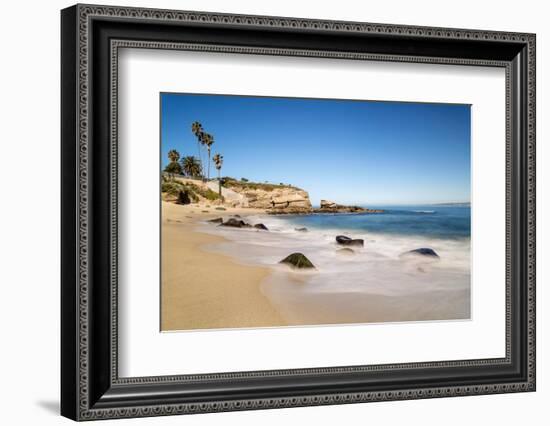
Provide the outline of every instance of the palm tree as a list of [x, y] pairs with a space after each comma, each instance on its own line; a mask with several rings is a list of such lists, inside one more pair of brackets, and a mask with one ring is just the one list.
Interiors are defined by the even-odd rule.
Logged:
[[218, 153], [216, 153], [213, 157], [213, 161], [218, 172], [219, 190], [219, 194], [220, 198], [222, 198], [221, 179], [221, 170], [223, 163], [223, 156]]
[[206, 146], [208, 155], [208, 160], [207, 177], [208, 181], [210, 178], [210, 168], [211, 150], [211, 146], [212, 146], [214, 142], [214, 138], [211, 134], [205, 133], [203, 133], [201, 139], [201, 143]]
[[203, 130], [202, 125], [200, 122], [196, 121], [192, 123], [192, 131], [197, 137]]
[[202, 168], [200, 160], [193, 156], [186, 156], [181, 160], [183, 171], [187, 176], [196, 177], [202, 175]]
[[170, 178], [174, 179], [174, 174], [180, 174], [181, 172], [181, 167], [179, 163], [178, 162], [180, 158], [180, 155], [178, 151], [174, 149], [171, 149], [168, 153], [167, 155], [170, 161], [168, 165], [166, 166], [164, 171], [169, 174]]
[[174, 149], [171, 149], [168, 153], [167, 155], [171, 163], [172, 162], [178, 162], [180, 158], [180, 155], [178, 151]]
[[196, 121], [192, 123], [191, 128], [192, 132], [197, 138], [197, 144], [199, 156], [202, 162], [201, 147], [202, 142], [201, 139], [204, 132], [201, 122]]

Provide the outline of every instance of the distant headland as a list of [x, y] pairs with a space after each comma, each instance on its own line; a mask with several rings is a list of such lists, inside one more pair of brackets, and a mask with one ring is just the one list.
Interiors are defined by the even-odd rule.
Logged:
[[471, 207], [471, 202], [446, 202], [444, 203], [433, 203], [429, 205], [444, 207]]

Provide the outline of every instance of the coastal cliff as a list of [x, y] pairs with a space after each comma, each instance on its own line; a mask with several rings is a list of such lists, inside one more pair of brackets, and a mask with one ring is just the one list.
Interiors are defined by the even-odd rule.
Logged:
[[307, 191], [290, 185], [262, 183], [254, 183], [243, 181], [239, 181], [225, 178], [224, 186], [245, 197], [247, 207], [265, 209], [268, 213], [277, 214], [304, 214], [313, 212], [312, 205]]
[[384, 210], [374, 209], [370, 209], [357, 206], [351, 206], [338, 204], [332, 201], [324, 200], [320, 200], [320, 208], [313, 208], [308, 192], [300, 188], [294, 186], [282, 184], [259, 183], [244, 181], [239, 181], [229, 178], [224, 178], [224, 187], [229, 188], [230, 190], [243, 196], [245, 201], [241, 206], [263, 209], [270, 214], [299, 214], [322, 213], [382, 213]]
[[162, 184], [162, 200], [181, 204], [200, 204], [232, 207], [262, 209], [269, 214], [300, 214], [323, 213], [382, 213], [384, 210], [371, 209], [355, 206], [342, 205], [328, 200], [321, 200], [319, 208], [313, 208], [308, 192], [292, 185], [250, 182], [245, 180], [238, 180], [231, 178], [224, 177], [222, 187], [218, 188], [219, 183], [215, 181], [204, 182], [199, 180], [178, 176], [170, 178], [166, 177]]

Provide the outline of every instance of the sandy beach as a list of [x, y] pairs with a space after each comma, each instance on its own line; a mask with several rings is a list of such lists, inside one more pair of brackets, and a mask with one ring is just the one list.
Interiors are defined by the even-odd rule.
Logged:
[[209, 207], [196, 205], [179, 205], [162, 202], [162, 252], [161, 327], [162, 331], [200, 329], [284, 326], [285, 322], [261, 291], [261, 281], [268, 276], [269, 270], [264, 267], [254, 267], [239, 264], [229, 257], [201, 249], [206, 245], [222, 242], [224, 238], [195, 231], [196, 223], [210, 218], [230, 216], [235, 214], [254, 213], [253, 209], [228, 208], [224, 211], [215, 210], [213, 206]]

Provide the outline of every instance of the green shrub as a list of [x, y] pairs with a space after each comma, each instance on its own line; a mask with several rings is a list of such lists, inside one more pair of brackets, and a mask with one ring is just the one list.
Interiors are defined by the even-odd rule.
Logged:
[[177, 196], [182, 189], [182, 185], [180, 182], [176, 181], [164, 181], [166, 182], [162, 182], [161, 189], [161, 191], [167, 193], [171, 195]]
[[[185, 193], [188, 198], [193, 202], [198, 202], [199, 199], [198, 195], [208, 200], [212, 201], [216, 200], [220, 198], [218, 193], [208, 188], [204, 188], [199, 186], [192, 183], [185, 183], [175, 179], [174, 180], [164, 181], [161, 186], [161, 191], [167, 193], [171, 195], [180, 197], [180, 193]], [[188, 204], [183, 202], [182, 202], [182, 204]]]
[[284, 187], [292, 188], [295, 189], [299, 189], [290, 185], [286, 185], [282, 183], [278, 184], [249, 182], [238, 181], [234, 179], [228, 178], [223, 178], [222, 185], [229, 188], [238, 188], [244, 190], [257, 190], [257, 189], [269, 192], [277, 188]]
[[220, 197], [218, 193], [213, 191], [210, 189], [209, 189], [203, 193], [201, 193], [202, 196], [209, 200], [213, 201], [219, 199]]
[[199, 199], [195, 192], [189, 189], [185, 190], [188, 194], [189, 197], [193, 203], [195, 203], [199, 201]]
[[177, 202], [180, 204], [188, 204], [191, 202], [198, 202], [198, 197], [192, 189], [188, 187], [188, 185], [176, 180], [171, 180], [169, 181], [162, 182], [161, 189], [162, 192], [177, 197]]
[[182, 167], [180, 163], [176, 162], [171, 162], [165, 167], [164, 171], [167, 173], [178, 175], [181, 175], [182, 173]]
[[212, 201], [216, 200], [220, 198], [218, 193], [214, 191], [213, 192], [210, 188], [206, 188], [200, 187], [194, 184], [187, 184], [188, 187], [191, 187], [194, 192], [198, 194], [202, 197], [208, 200]]

